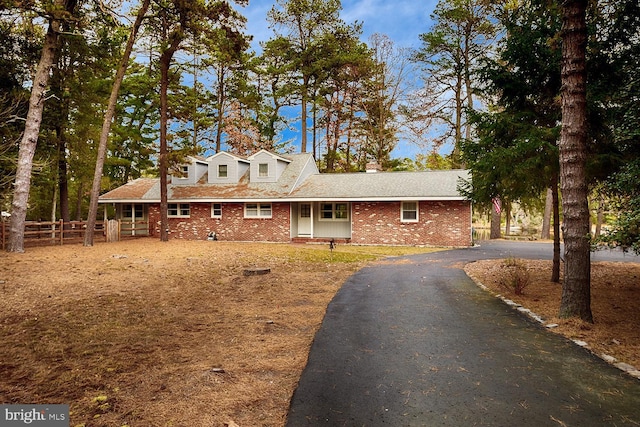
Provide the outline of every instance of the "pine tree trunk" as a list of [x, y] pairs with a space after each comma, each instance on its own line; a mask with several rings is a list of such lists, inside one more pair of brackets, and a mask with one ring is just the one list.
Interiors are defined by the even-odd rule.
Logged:
[[511, 234], [511, 204], [509, 203], [504, 203], [503, 208], [503, 209], [505, 213], [505, 235], [508, 236]]
[[117, 104], [118, 94], [125, 74], [136, 37], [150, 3], [150, 0], [145, 0], [138, 12], [136, 20], [132, 28], [131, 33], [114, 79], [108, 105], [103, 122], [98, 149], [96, 164], [91, 192], [90, 205], [87, 220], [87, 225], [84, 237], [84, 246], [93, 246], [93, 242], [98, 206], [98, 200], [100, 192], [104, 164], [106, 157], [108, 143], [108, 139]]
[[455, 167], [461, 167], [461, 154], [460, 149], [462, 138], [462, 116], [464, 107], [464, 103], [462, 97], [462, 86], [463, 82], [461, 76], [458, 76], [455, 88], [455, 117], [454, 145], [451, 157]]
[[307, 100], [309, 81], [309, 76], [304, 76], [303, 87], [302, 86], [301, 113], [301, 153], [306, 153], [307, 149]]
[[161, 197], [160, 206], [160, 240], [164, 242], [168, 241], [168, 234], [169, 230], [168, 221], [168, 160], [167, 131], [168, 121], [168, 101], [167, 96], [169, 80], [168, 74], [172, 54], [166, 51], [162, 55], [160, 59], [161, 82], [160, 83], [160, 139], [159, 160], [160, 182]]
[[59, 128], [58, 133], [58, 145], [59, 143], [58, 152], [58, 182], [60, 206], [60, 217], [65, 223], [70, 221], [69, 197], [68, 178], [68, 172], [66, 154], [66, 144], [65, 139], [66, 137], [63, 130]]
[[553, 207], [553, 192], [552, 187], [548, 188], [546, 193], [545, 208], [543, 217], [543, 221], [541, 235], [541, 239], [546, 239], [546, 240], [550, 239], [551, 233], [551, 218]]
[[[25, 127], [19, 149], [10, 222], [10, 235], [7, 248], [8, 252], [24, 252], [24, 231], [30, 190], [32, 166], [41, 124], [46, 92], [48, 86], [50, 74], [58, 47], [58, 34], [60, 26], [60, 20], [51, 18], [44, 42], [40, 60], [33, 81]], [[64, 0], [58, 0], [54, 4], [61, 9], [65, 4]]]
[[490, 239], [499, 239], [501, 236], [501, 231], [500, 226], [501, 218], [500, 211], [499, 213], [493, 205], [491, 207], [491, 214], [490, 235]]
[[216, 89], [217, 93], [217, 108], [218, 112], [217, 121], [217, 125], [215, 143], [215, 152], [218, 153], [222, 151], [222, 137], [224, 125], [224, 119], [225, 99], [224, 76], [224, 64], [219, 64], [217, 71], [217, 80], [218, 80]]
[[[315, 102], [314, 100], [314, 108], [313, 106], [312, 117], [313, 126], [312, 135], [312, 150], [313, 158], [316, 159], [318, 158], [318, 154], [317, 139], [316, 141], [317, 135], [316, 131], [317, 121], [317, 106]], [[316, 96], [314, 94], [314, 99], [315, 100]]]
[[551, 188], [552, 196], [553, 226], [553, 255], [552, 274], [551, 281], [555, 283], [560, 283], [560, 260], [561, 262], [560, 227], [559, 202], [558, 185], [558, 178], [557, 174], [554, 174], [554, 183]]
[[588, 322], [594, 322], [590, 306], [590, 220], [588, 206], [588, 194], [586, 174], [587, 135], [586, 116], [586, 50], [587, 37], [586, 16], [587, 0], [567, 0], [562, 3], [563, 26], [562, 31], [562, 125], [560, 145], [560, 161], [562, 202], [564, 222], [563, 229], [565, 248], [565, 262], [563, 288], [559, 316], [563, 318], [576, 317]]
[[174, 55], [183, 39], [184, 35], [181, 30], [176, 30], [169, 35], [170, 44], [161, 54], [159, 62], [161, 76], [160, 83], [160, 145], [159, 160], [161, 196], [160, 205], [160, 240], [164, 242], [168, 242], [169, 234], [168, 209], [168, 145], [167, 141], [168, 115], [168, 99], [169, 71], [171, 62]]
[[604, 216], [605, 198], [604, 194], [600, 193], [598, 199], [598, 206], [596, 223], [595, 234], [596, 237], [600, 236], [602, 232], [602, 227], [604, 220]]

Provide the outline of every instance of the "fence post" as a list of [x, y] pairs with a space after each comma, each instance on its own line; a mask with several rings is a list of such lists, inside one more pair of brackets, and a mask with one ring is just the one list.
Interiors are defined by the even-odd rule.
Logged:
[[61, 247], [63, 245], [64, 237], [64, 220], [60, 218], [59, 223], [60, 242]]

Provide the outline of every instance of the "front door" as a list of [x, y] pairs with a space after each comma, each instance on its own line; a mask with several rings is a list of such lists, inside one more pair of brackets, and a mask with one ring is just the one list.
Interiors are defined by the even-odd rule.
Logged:
[[298, 211], [298, 236], [303, 237], [312, 237], [312, 207], [311, 203], [300, 203]]

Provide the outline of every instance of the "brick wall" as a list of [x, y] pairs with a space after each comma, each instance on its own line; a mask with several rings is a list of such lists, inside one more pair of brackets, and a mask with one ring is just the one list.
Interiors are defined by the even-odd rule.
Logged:
[[[351, 243], [356, 244], [413, 245], [464, 247], [471, 245], [471, 203], [467, 201], [419, 202], [419, 223], [404, 223], [400, 221], [400, 202], [374, 202], [352, 203], [352, 232]], [[190, 203], [190, 218], [169, 218], [170, 238], [177, 238], [195, 240], [206, 240], [209, 232], [214, 231], [220, 240], [241, 241], [290, 242], [290, 208], [288, 203], [272, 203], [272, 219], [244, 219], [244, 204], [222, 204], [222, 219], [211, 218], [211, 205], [207, 203]], [[159, 235], [159, 205], [150, 205], [149, 210], [149, 220], [152, 225], [152, 234]]]
[[467, 201], [457, 201], [435, 202], [421, 201], [419, 205], [419, 223], [402, 223], [400, 217], [401, 202], [379, 202], [353, 203], [352, 208], [353, 220], [351, 241], [355, 244], [412, 245], [443, 246], [463, 247], [471, 245], [471, 203]]
[[[169, 218], [170, 239], [206, 240], [210, 232], [215, 232], [219, 240], [240, 241], [290, 242], [290, 209], [288, 203], [272, 203], [272, 218], [258, 219], [244, 219], [244, 203], [222, 204], [222, 218], [211, 218], [211, 203], [190, 203], [190, 218]], [[149, 220], [152, 225], [152, 233], [159, 236], [160, 218], [159, 204], [149, 206]]]

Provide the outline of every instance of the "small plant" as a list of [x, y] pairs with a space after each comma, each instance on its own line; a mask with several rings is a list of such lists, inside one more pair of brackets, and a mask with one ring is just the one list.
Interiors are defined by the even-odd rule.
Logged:
[[512, 257], [506, 258], [503, 263], [503, 268], [504, 274], [499, 279], [498, 284], [503, 288], [518, 295], [524, 295], [524, 290], [530, 283], [530, 276], [526, 266], [523, 261]]
[[510, 256], [503, 261], [504, 266], [509, 267], [514, 267], [522, 264], [521, 260], [518, 259], [511, 256]]

